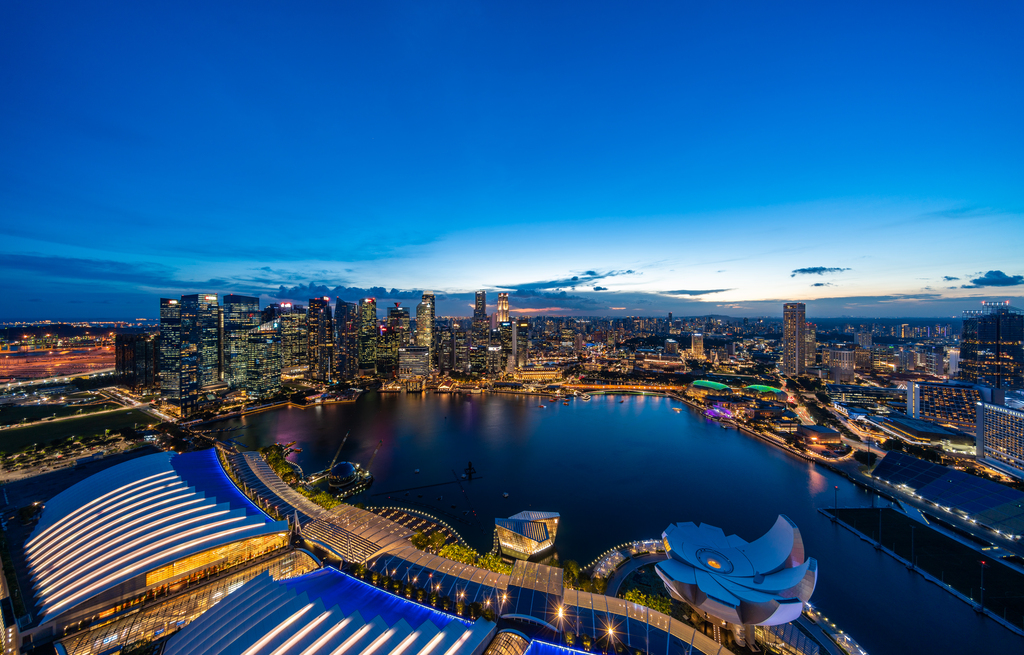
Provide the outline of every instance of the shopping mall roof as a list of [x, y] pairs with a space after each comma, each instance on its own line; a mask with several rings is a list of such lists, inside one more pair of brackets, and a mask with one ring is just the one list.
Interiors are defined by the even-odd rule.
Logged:
[[705, 380], [699, 380], [692, 382], [693, 386], [706, 388], [720, 391], [724, 390], [728, 390], [731, 388], [728, 385], [716, 382]]
[[906, 486], [919, 496], [941, 507], [953, 509], [967, 515], [979, 523], [1002, 534], [1015, 536], [1024, 535], [1024, 493], [1001, 484], [943, 466], [925, 461], [898, 451], [890, 451], [873, 470], [873, 476], [891, 484]]
[[473, 623], [388, 593], [331, 568], [326, 568], [290, 580], [276, 581], [266, 574], [256, 577], [170, 638], [164, 650], [166, 655], [193, 654], [198, 655], [231, 652], [252, 655], [311, 655], [343, 652], [347, 655], [427, 655], [468, 655], [482, 652], [495, 633], [495, 625], [482, 618]]
[[42, 623], [62, 614], [84, 602], [138, 576], [197, 553], [248, 538], [288, 531], [287, 523], [274, 521], [245, 497], [225, 474], [213, 449], [184, 454], [158, 453], [115, 465], [74, 485], [47, 502], [38, 524], [24, 549], [37, 615]]

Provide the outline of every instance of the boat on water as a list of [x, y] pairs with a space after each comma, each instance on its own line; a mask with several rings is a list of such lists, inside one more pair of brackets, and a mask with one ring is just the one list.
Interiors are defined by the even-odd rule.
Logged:
[[681, 408], [677, 407], [673, 407], [672, 410], [678, 413], [681, 412]]
[[420, 472], [420, 468], [419, 470], [418, 468], [414, 470], [414, 474], [419, 474]]
[[544, 405], [539, 405], [539, 409], [540, 408], [542, 409], [547, 407]]
[[509, 497], [509, 493], [508, 492], [504, 492], [503, 495], [504, 498], [508, 498]]

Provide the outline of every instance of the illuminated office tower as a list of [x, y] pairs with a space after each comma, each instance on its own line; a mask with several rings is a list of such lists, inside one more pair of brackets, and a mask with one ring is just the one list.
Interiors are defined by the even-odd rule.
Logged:
[[160, 298], [160, 339], [159, 362], [160, 392], [163, 399], [176, 404], [180, 398], [181, 341], [180, 330], [180, 300], [174, 299]]
[[804, 352], [804, 361], [805, 369], [816, 366], [817, 341], [816, 340], [816, 326], [812, 323], [805, 323], [804, 342], [805, 347]]
[[454, 334], [454, 344], [455, 364], [454, 371], [461, 373], [467, 373], [471, 371], [470, 352], [470, 340], [468, 332], [456, 327]]
[[869, 331], [858, 331], [855, 336], [856, 340], [856, 345], [861, 348], [870, 349], [873, 343], [873, 334]]
[[307, 378], [323, 382], [333, 382], [334, 368], [334, 332], [333, 317], [329, 297], [310, 299], [307, 312], [307, 349], [308, 369]]
[[704, 358], [703, 333], [693, 333], [691, 336], [691, 347], [690, 349], [691, 357], [699, 360]]
[[513, 324], [509, 321], [499, 322], [499, 339], [501, 354], [499, 369], [503, 373], [514, 373], [515, 361], [513, 346], [513, 337], [514, 331]]
[[509, 322], [509, 293], [503, 292], [498, 294], [496, 317], [496, 321], [498, 325], [504, 322]]
[[401, 307], [400, 303], [396, 302], [394, 307], [388, 308], [388, 313], [387, 324], [397, 335], [399, 342], [399, 347], [407, 345], [410, 337], [410, 313], [408, 308]]
[[393, 378], [397, 374], [399, 350], [402, 346], [402, 338], [401, 317], [399, 313], [394, 312], [395, 308], [389, 308], [388, 319], [385, 325], [381, 330], [378, 340], [376, 368], [377, 375], [386, 378]]
[[358, 347], [358, 367], [360, 375], [376, 375], [377, 349], [379, 331], [376, 312], [376, 301], [373, 297], [359, 300]]
[[785, 303], [783, 310], [783, 372], [787, 375], [800, 375], [804, 373], [806, 360], [805, 353], [806, 346], [805, 331], [806, 321], [804, 303]]
[[415, 342], [417, 346], [426, 347], [432, 354], [435, 350], [434, 337], [435, 315], [435, 298], [433, 292], [429, 291], [423, 291], [421, 302], [417, 305], [416, 312], [416, 335]]
[[230, 294], [223, 297], [223, 359], [224, 379], [232, 390], [245, 387], [248, 341], [248, 332], [260, 325], [259, 298]]
[[282, 370], [305, 367], [308, 363], [308, 337], [305, 307], [288, 303], [281, 303], [281, 315], [276, 317], [279, 327], [281, 338], [281, 348]]
[[529, 319], [525, 317], [519, 317], [513, 323], [513, 349], [514, 353], [515, 367], [522, 368], [526, 366], [528, 362], [529, 352]]
[[443, 374], [451, 373], [455, 367], [455, 350], [454, 331], [450, 328], [436, 331], [434, 342], [437, 369]]
[[482, 290], [476, 292], [474, 310], [472, 322], [472, 337], [474, 345], [487, 345], [489, 338], [490, 325], [486, 310], [486, 292]]
[[947, 352], [948, 358], [947, 371], [947, 375], [950, 380], [957, 379], [959, 378], [960, 359], [960, 348], [950, 348]]
[[468, 347], [469, 372], [478, 375], [482, 375], [488, 372], [488, 345], [478, 345], [474, 344]]
[[220, 309], [217, 294], [190, 294], [181, 297], [181, 338], [184, 351], [187, 343], [195, 348], [197, 375], [200, 388], [216, 384], [220, 381]]
[[357, 304], [347, 302], [337, 297], [334, 316], [337, 335], [335, 346], [335, 354], [337, 375], [337, 379], [352, 379], [358, 375], [358, 331], [359, 317]]
[[1020, 310], [1000, 302], [983, 302], [981, 310], [964, 311], [959, 357], [960, 379], [970, 382], [1003, 389], [1019, 389], [1024, 387], [1024, 315]]
[[246, 375], [244, 385], [247, 394], [250, 398], [265, 399], [277, 395], [281, 390], [280, 382], [282, 363], [281, 357], [282, 345], [279, 322], [276, 321], [260, 325], [246, 333]]

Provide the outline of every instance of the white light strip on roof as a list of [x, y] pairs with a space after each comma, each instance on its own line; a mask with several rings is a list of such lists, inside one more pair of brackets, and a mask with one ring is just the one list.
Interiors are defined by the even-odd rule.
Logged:
[[[379, 636], [371, 643], [369, 647], [361, 652], [361, 655], [372, 655], [383, 642], [387, 641], [396, 632], [396, 628], [392, 627]], [[331, 655], [340, 655], [340, 653], [335, 653]]]
[[341, 655], [350, 648], [352, 644], [356, 642], [364, 636], [374, 625], [373, 623], [367, 623], [332, 652], [331, 655]]
[[343, 621], [334, 626], [301, 653], [300, 655], [313, 655], [352, 621], [352, 617], [348, 617]]
[[285, 655], [292, 646], [303, 638], [327, 618], [331, 613], [330, 609], [322, 613], [312, 621], [287, 640], [280, 646], [271, 653], [271, 655]]
[[[45, 571], [40, 577], [39, 582], [32, 586], [37, 587], [44, 579], [58, 574], [69, 567], [75, 567], [84, 560], [91, 557], [95, 557], [95, 549], [91, 547], [93, 543], [107, 536], [115, 536], [114, 540], [97, 546], [103, 553], [114, 546], [127, 540], [141, 532], [149, 532], [150, 537], [160, 533], [153, 532], [153, 528], [172, 520], [197, 512], [216, 508], [215, 503], [205, 506], [193, 507], [173, 515], [167, 516], [150, 524], [143, 525], [128, 533], [111, 535], [103, 534], [82, 546], [78, 547], [64, 559], [57, 563], [53, 569]], [[196, 498], [180, 504], [173, 509], [205, 500], [201, 498]], [[71, 561], [67, 561], [67, 557], [77, 557]]]
[[[250, 529], [257, 526], [247, 525], [224, 531], [191, 541], [148, 558], [129, 567], [119, 570], [114, 575], [109, 576], [69, 597], [64, 600], [45, 608], [45, 612], [48, 616], [54, 610], [90, 592], [94, 592], [118, 577], [135, 571], [146, 566], [154, 564], [163, 558], [212, 540]], [[88, 579], [81, 581], [75, 585], [79, 586], [98, 574], [118, 564], [116, 562], [92, 574]], [[182, 536], [214, 526], [202, 526], [180, 536]], [[230, 519], [221, 523], [228, 523], [241, 519]], [[164, 541], [173, 541], [173, 538]], [[122, 579], [128, 579], [128, 575]]]
[[[83, 529], [85, 523], [102, 517], [105, 512], [96, 507], [93, 514], [84, 515], [75, 521], [73, 525], [66, 526], [63, 530], [64, 538], [59, 541], [54, 541], [43, 548], [31, 558], [34, 560], [45, 560], [48, 553], [57, 550], [71, 539], [75, 538], [76, 531]], [[173, 493], [177, 490], [182, 488], [182, 481], [169, 481], [164, 486], [153, 489], [140, 496], [136, 495], [118, 504], [132, 500], [137, 501], [127, 509], [143, 504], [154, 498], [158, 498]], [[161, 491], [168, 488], [173, 489], [155, 496], [147, 495], [157, 491]]]
[[468, 639], [471, 633], [471, 629], [466, 629], [462, 636], [446, 651], [444, 655], [454, 655], [464, 644]]
[[417, 655], [429, 655], [434, 648], [442, 641], [445, 635], [444, 631], [439, 631]]
[[[59, 546], [63, 546], [67, 541], [72, 540], [79, 543], [81, 539], [87, 538], [97, 531], [97, 524], [102, 517], [96, 516], [91, 524], [80, 526], [79, 532], [69, 531], [64, 539], [53, 547], [47, 549], [48, 552], [39, 554], [39, 559], [30, 561], [32, 568], [43, 568], [51, 559], [65, 553]], [[185, 492], [192, 488], [177, 487], [173, 490], [151, 497], [146, 498], [135, 504], [145, 504], [145, 506], [124, 517], [119, 516], [107, 517], [108, 522], [99, 524], [102, 531], [120, 531], [124, 526], [114, 527], [110, 524], [137, 514], [146, 512], [151, 508], [150, 501], [178, 493], [178, 497], [168, 499], [162, 502], [172, 502], [186, 496], [180, 493]], [[145, 514], [142, 521], [150, 516]], [[75, 548], [81, 547], [76, 544]]]
[[414, 629], [398, 646], [389, 653], [389, 655], [401, 655], [404, 651], [420, 634], [418, 630]]
[[315, 605], [312, 602], [293, 614], [287, 619], [276, 627], [243, 652], [242, 655], [254, 655], [258, 652], [281, 632], [293, 623]]
[[63, 523], [72, 519], [79, 513], [87, 509], [91, 506], [102, 501], [112, 494], [122, 493], [134, 485], [134, 491], [159, 483], [165, 480], [158, 480], [139, 486], [139, 484], [155, 477], [159, 477], [171, 475], [177, 477], [173, 471], [168, 471], [149, 476], [122, 486], [76, 509], [66, 516], [62, 518], [26, 543], [26, 553], [30, 553], [42, 543], [35, 543], [51, 532], [60, 528]]

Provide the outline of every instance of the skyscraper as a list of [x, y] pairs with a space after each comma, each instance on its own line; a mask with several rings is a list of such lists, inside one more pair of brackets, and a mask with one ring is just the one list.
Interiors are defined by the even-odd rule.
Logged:
[[805, 353], [806, 345], [805, 330], [805, 303], [785, 303], [783, 310], [783, 372], [787, 375], [800, 375], [804, 373], [805, 367]]
[[399, 347], [407, 345], [410, 338], [410, 326], [411, 322], [409, 309], [401, 306], [397, 301], [394, 307], [388, 309], [388, 326], [392, 328], [398, 336], [399, 343]]
[[307, 338], [308, 378], [323, 382], [333, 382], [334, 370], [334, 332], [333, 317], [329, 297], [310, 299], [307, 314]]
[[704, 359], [703, 333], [693, 333], [691, 336], [691, 349], [690, 347], [691, 356], [697, 359]]
[[337, 332], [336, 349], [336, 366], [339, 379], [352, 379], [358, 374], [358, 331], [359, 317], [357, 305], [337, 298], [335, 312], [335, 323]]
[[498, 325], [509, 321], [509, 293], [503, 292], [498, 294], [497, 311], [496, 321]]
[[181, 337], [183, 352], [189, 345], [194, 346], [196, 353], [196, 362], [199, 387], [214, 385], [220, 381], [220, 308], [217, 294], [190, 294], [181, 297]]
[[981, 310], [964, 311], [959, 357], [960, 379], [970, 382], [1003, 389], [1018, 389], [1024, 386], [1024, 314], [1018, 309], [1001, 302], [983, 302]]
[[231, 389], [241, 388], [245, 386], [248, 343], [248, 332], [260, 325], [259, 298], [230, 294], [223, 297], [223, 347], [224, 378]]
[[981, 460], [1019, 479], [1024, 477], [1024, 412], [1001, 406], [979, 401], [976, 412], [976, 457]]
[[520, 316], [514, 321], [513, 344], [515, 367], [523, 368], [528, 364], [529, 350], [529, 319], [524, 316]]
[[488, 317], [486, 311], [486, 291], [482, 290], [476, 292], [474, 310], [472, 322], [472, 336], [474, 345], [486, 345], [489, 340], [489, 333], [490, 327]]
[[281, 303], [281, 312], [276, 318], [279, 327], [281, 338], [281, 357], [283, 370], [306, 367], [308, 363], [308, 343], [306, 313], [305, 307], [288, 303]]
[[148, 334], [116, 334], [115, 339], [115, 370], [118, 383], [127, 387], [134, 393], [158, 388], [160, 383], [159, 375], [160, 339], [158, 334], [150, 333]]
[[180, 398], [181, 348], [180, 321], [180, 300], [174, 299], [160, 298], [160, 343], [159, 370], [161, 398], [176, 405]]
[[812, 323], [805, 323], [804, 342], [804, 362], [805, 370], [816, 365], [817, 342], [816, 339], [816, 326]]
[[514, 332], [514, 325], [508, 320], [499, 323], [500, 361], [499, 368], [501, 373], [514, 373], [515, 361], [513, 346]]
[[247, 394], [250, 398], [265, 399], [280, 393], [281, 359], [281, 350], [282, 342], [279, 323], [275, 321], [260, 325], [246, 333], [246, 375], [244, 385]]
[[379, 334], [376, 311], [376, 301], [373, 297], [359, 300], [358, 349], [358, 366], [360, 375], [374, 375], [376, 371], [378, 334]]
[[421, 302], [417, 305], [416, 314], [416, 335], [415, 344], [419, 346], [428, 348], [432, 358], [435, 350], [434, 337], [435, 315], [435, 298], [433, 292], [429, 291], [423, 291]]

